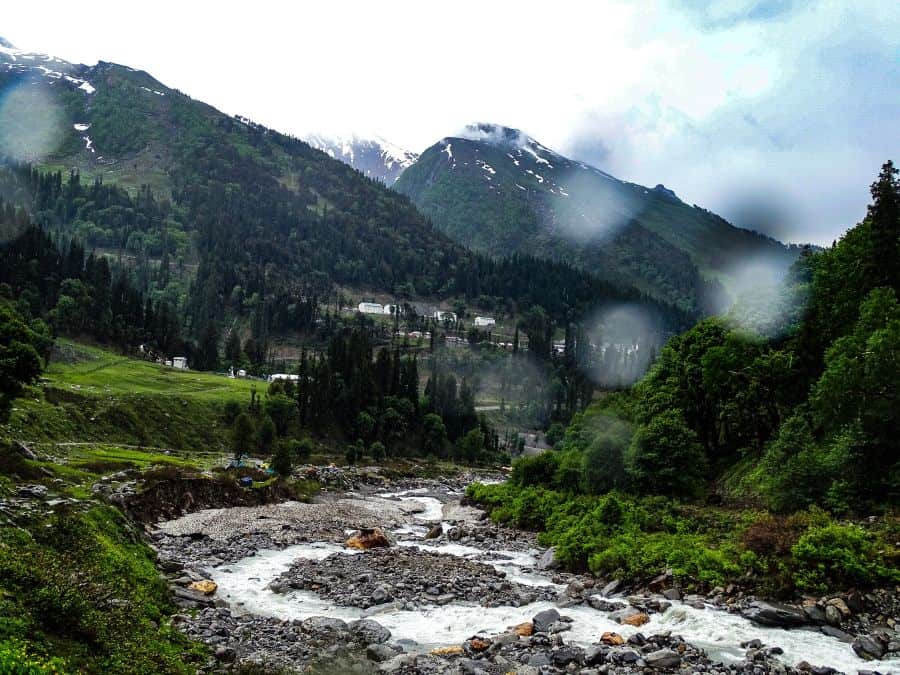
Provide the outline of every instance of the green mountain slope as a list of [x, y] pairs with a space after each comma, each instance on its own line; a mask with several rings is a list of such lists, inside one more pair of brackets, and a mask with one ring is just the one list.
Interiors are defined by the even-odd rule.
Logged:
[[[576, 306], [596, 306], [608, 300], [640, 300], [640, 293], [629, 287], [598, 283], [579, 272], [522, 259], [503, 265], [474, 254], [434, 228], [407, 198], [303, 142], [239, 118], [232, 118], [159, 82], [146, 73], [103, 61], [90, 68], [4, 47], [0, 51], [0, 155], [6, 156], [6, 170], [0, 170], [0, 195], [26, 208], [33, 220], [58, 233], [77, 236], [89, 250], [96, 247], [135, 261], [142, 290], [164, 295], [185, 314], [187, 334], [197, 336], [208, 326], [247, 314], [274, 331], [296, 329], [303, 302], [328, 295], [336, 285], [367, 288], [405, 298], [504, 298], [525, 309], [537, 303], [559, 318]], [[565, 288], [548, 282], [565, 278]]]
[[516, 251], [569, 261], [605, 279], [629, 283], [666, 300], [688, 307], [698, 306], [705, 291], [698, 280], [698, 272], [728, 284], [735, 265], [761, 256], [777, 269], [785, 270], [796, 256], [796, 251], [761, 235], [733, 227], [723, 219], [699, 207], [687, 205], [661, 184], [652, 189], [618, 180], [594, 167], [563, 157], [516, 130], [483, 124], [468, 128], [464, 137], [447, 138], [427, 149], [412, 166], [406, 169], [394, 186], [409, 197], [442, 230], [455, 239], [494, 256]]

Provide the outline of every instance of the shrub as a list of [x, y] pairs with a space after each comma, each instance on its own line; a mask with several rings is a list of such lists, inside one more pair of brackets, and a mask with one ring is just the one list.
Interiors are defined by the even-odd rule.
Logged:
[[866, 586], [881, 582], [895, 583], [900, 581], [900, 570], [888, 566], [874, 539], [858, 526], [852, 525], [829, 524], [824, 526], [810, 528], [792, 548], [795, 566], [793, 577], [795, 585], [801, 590], [813, 592], [823, 592], [830, 588], [854, 586]]
[[510, 480], [514, 484], [525, 487], [542, 485], [547, 486], [551, 485], [555, 477], [559, 461], [559, 454], [553, 451], [547, 451], [533, 457], [521, 457], [514, 462]]

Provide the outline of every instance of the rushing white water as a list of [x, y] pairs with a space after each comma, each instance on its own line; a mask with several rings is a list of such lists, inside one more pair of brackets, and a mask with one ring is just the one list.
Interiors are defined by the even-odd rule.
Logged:
[[[352, 555], [359, 552], [335, 544], [315, 543], [294, 546], [278, 551], [266, 551], [213, 570], [213, 578], [219, 587], [219, 596], [227, 600], [234, 610], [287, 619], [298, 619], [324, 615], [348, 621], [370, 615], [391, 631], [393, 640], [413, 643], [420, 649], [459, 643], [477, 633], [493, 634], [530, 619], [538, 612], [553, 607], [553, 602], [538, 602], [519, 607], [487, 607], [461, 602], [412, 610], [399, 610], [388, 604], [383, 611], [341, 607], [310, 592], [296, 591], [280, 594], [270, 591], [268, 585], [298, 558], [321, 559], [335, 553]], [[679, 602], [665, 612], [653, 615], [640, 631], [646, 634], [669, 631], [706, 650], [712, 657], [726, 662], [742, 660], [745, 650], [739, 644], [757, 638], [770, 647], [778, 646], [785, 650], [781, 660], [793, 666], [803, 660], [818, 665], [827, 665], [848, 673], [874, 668], [883, 673], [900, 672], [900, 659], [867, 662], [857, 657], [850, 646], [815, 630], [800, 629], [788, 630], [760, 627], [738, 615], [712, 609], [697, 609]], [[427, 543], [422, 540], [426, 528], [414, 523], [397, 531], [417, 539], [399, 541], [400, 545], [481, 561], [504, 571], [510, 580], [529, 585], [555, 585], [548, 577], [533, 570], [539, 551], [484, 550], [455, 543]], [[604, 631], [613, 631], [627, 637], [639, 629], [613, 622], [607, 614], [581, 604], [561, 611], [574, 619], [571, 630], [564, 635], [567, 641], [584, 646], [596, 642]], [[440, 519], [440, 500], [404, 492], [379, 496], [420, 502], [425, 510], [413, 516], [417, 522], [434, 522]]]

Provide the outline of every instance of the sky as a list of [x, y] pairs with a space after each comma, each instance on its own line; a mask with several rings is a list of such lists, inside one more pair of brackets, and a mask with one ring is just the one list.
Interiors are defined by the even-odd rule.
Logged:
[[289, 134], [376, 134], [416, 152], [478, 120], [520, 128], [547, 146], [627, 180], [647, 185], [665, 184], [687, 202], [709, 208], [737, 224], [786, 240], [827, 244], [864, 217], [869, 187], [884, 160], [900, 160], [900, 3], [881, 0], [803, 3], [792, 0], [710, 0], [499, 2], [397, 0], [358, 2], [202, 2], [81, 0], [76, 5], [48, 0], [4, 6], [0, 35], [19, 47], [90, 65], [104, 59], [147, 71], [160, 81], [231, 114], [239, 114]]

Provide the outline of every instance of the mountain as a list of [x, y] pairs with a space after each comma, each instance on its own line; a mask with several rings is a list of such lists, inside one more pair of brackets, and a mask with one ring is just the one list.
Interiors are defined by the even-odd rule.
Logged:
[[365, 138], [354, 135], [347, 137], [333, 137], [315, 134], [308, 136], [304, 139], [311, 146], [324, 152], [330, 156], [352, 166], [369, 178], [381, 181], [387, 185], [392, 185], [399, 177], [402, 172], [416, 161], [418, 155], [403, 149], [377, 136]]
[[[335, 299], [335, 288], [388, 294], [400, 298], [459, 299], [487, 308], [501, 306], [523, 310], [539, 303], [554, 320], [613, 301], [643, 302], [636, 289], [607, 283], [563, 264], [550, 264], [522, 256], [510, 261], [490, 260], [463, 247], [432, 226], [407, 197], [303, 142], [240, 117], [229, 116], [162, 83], [145, 72], [104, 61], [87, 67], [5, 46], [0, 49], [0, 141], [0, 195], [10, 204], [24, 207], [31, 219], [48, 229], [129, 265], [136, 284], [156, 301], [164, 300], [184, 315], [187, 335], [198, 336], [246, 316], [256, 338], [311, 326], [317, 299]], [[656, 313], [669, 328], [685, 324], [688, 313], [656, 303]], [[7, 212], [6, 222], [24, 222]]]
[[635, 286], [659, 298], [693, 309], [706, 302], [719, 281], [734, 291], [741, 264], [760, 260], [779, 271], [785, 271], [798, 252], [768, 237], [734, 227], [716, 214], [681, 201], [673, 191], [660, 184], [652, 188], [625, 182], [595, 167], [564, 157], [518, 130], [491, 124], [469, 125], [461, 135], [445, 138], [424, 151], [395, 183], [395, 189], [409, 196], [422, 212], [451, 237], [489, 255], [500, 256], [515, 252], [525, 252], [547, 258], [566, 260], [605, 279]]

